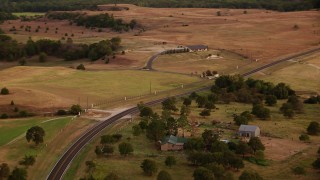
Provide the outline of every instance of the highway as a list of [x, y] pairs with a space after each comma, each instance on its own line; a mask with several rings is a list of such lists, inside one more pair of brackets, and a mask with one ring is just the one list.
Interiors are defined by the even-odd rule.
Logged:
[[[68, 150], [64, 153], [55, 165], [49, 174], [47, 178], [49, 180], [58, 180], [62, 179], [72, 161], [83, 148], [87, 144], [97, 135], [104, 129], [108, 126], [125, 116], [130, 114], [134, 114], [138, 112], [138, 107], [133, 107], [120, 113], [106, 119], [106, 120], [99, 123], [85, 132], [75, 143], [70, 146]], [[243, 74], [242, 76], [246, 77], [264, 69], [268, 68], [275, 65], [288, 60], [319, 51], [320, 47], [315, 49], [304, 52], [287, 57], [273, 62], [260, 67]], [[164, 98], [156, 100], [146, 103], [144, 103], [148, 106], [156, 105], [164, 101], [167, 98]], [[152, 60], [148, 68], [152, 68], [152, 61], [157, 58], [158, 54], [151, 57]], [[181, 97], [189, 94], [192, 92], [187, 92], [174, 96], [177, 97]], [[207, 87], [196, 90], [197, 92], [211, 89], [210, 87]]]

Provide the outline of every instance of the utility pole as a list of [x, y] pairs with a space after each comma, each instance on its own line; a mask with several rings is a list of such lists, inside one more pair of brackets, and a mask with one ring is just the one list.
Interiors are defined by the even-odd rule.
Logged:
[[152, 94], [152, 85], [150, 80], [150, 94]]

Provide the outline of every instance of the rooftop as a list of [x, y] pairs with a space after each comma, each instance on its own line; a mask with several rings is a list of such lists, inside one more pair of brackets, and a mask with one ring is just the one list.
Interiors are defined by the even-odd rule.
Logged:
[[185, 46], [188, 48], [192, 50], [206, 49], [208, 49], [208, 46], [202, 45], [188, 45], [190, 46]]
[[252, 125], [242, 125], [239, 127], [239, 131], [248, 131], [252, 132], [256, 130], [256, 129], [260, 127]]
[[171, 135], [166, 137], [165, 137], [162, 142], [162, 144], [170, 143], [171, 144], [186, 143], [187, 141], [187, 139], [185, 138], [175, 136]]

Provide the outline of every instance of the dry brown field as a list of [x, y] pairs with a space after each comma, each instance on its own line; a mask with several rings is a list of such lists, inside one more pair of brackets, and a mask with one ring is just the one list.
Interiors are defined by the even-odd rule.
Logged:
[[[85, 13], [92, 14], [107, 13], [112, 14], [117, 18], [121, 18], [128, 22], [132, 19], [136, 19], [141, 25], [145, 27], [146, 31], [137, 36], [137, 30], [126, 33], [116, 33], [104, 28], [102, 33], [95, 29], [88, 29], [74, 25], [70, 25], [67, 21], [62, 21], [42, 19], [36, 21], [26, 22], [20, 22], [20, 20], [4, 22], [0, 27], [19, 41], [24, 42], [30, 37], [34, 39], [39, 39], [44, 37], [54, 39], [61, 39], [66, 33], [76, 42], [90, 43], [99, 40], [116, 36], [120, 36], [123, 40], [124, 50], [130, 51], [126, 55], [125, 59], [119, 66], [124, 64], [130, 67], [140, 67], [144, 65], [147, 57], [156, 52], [178, 45], [184, 45], [203, 44], [207, 45], [212, 49], [226, 49], [243, 54], [262, 63], [269, 61], [277, 57], [316, 47], [320, 45], [320, 34], [313, 33], [320, 30], [320, 13], [317, 11], [283, 12], [277, 12], [266, 10], [247, 10], [247, 14], [243, 14], [244, 9], [231, 9], [181, 8], [177, 9], [173, 8], [159, 8], [161, 9], [139, 7], [132, 5], [120, 5], [129, 7], [129, 11], [88, 11]], [[28, 25], [32, 27], [31, 32], [27, 32], [19, 27]], [[14, 25], [18, 30], [16, 34], [12, 34], [9, 30]], [[35, 29], [39, 26], [41, 27], [40, 31], [36, 34]], [[49, 27], [49, 31], [45, 34], [45, 27]], [[158, 45], [162, 42], [167, 42], [167, 45]], [[221, 12], [221, 17], [215, 14], [219, 11]], [[298, 30], [293, 28], [294, 25], [298, 25]], [[58, 34], [54, 33], [56, 28], [58, 28]]]

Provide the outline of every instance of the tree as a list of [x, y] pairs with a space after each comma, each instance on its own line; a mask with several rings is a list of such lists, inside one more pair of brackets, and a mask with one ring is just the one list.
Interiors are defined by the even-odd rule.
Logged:
[[311, 123], [310, 121], [309, 127], [308, 125], [307, 130], [308, 134], [313, 135], [317, 135], [320, 131], [320, 126], [318, 122], [314, 121], [312, 121]]
[[43, 63], [44, 62], [45, 62], [47, 58], [47, 54], [43, 52], [42, 51], [39, 55], [39, 62]]
[[313, 168], [316, 169], [320, 169], [320, 157], [318, 157], [312, 164]]
[[269, 106], [274, 106], [277, 102], [277, 97], [273, 95], [267, 95], [265, 99], [265, 103]]
[[138, 136], [144, 131], [142, 129], [139, 125], [135, 125], [132, 127], [133, 133], [134, 136]]
[[287, 101], [288, 104], [289, 102], [292, 106], [293, 110], [297, 111], [295, 112], [301, 112], [299, 113], [303, 112], [303, 104], [296, 95], [292, 95], [291, 97], [290, 95]]
[[72, 105], [70, 109], [70, 114], [74, 115], [78, 115], [82, 110], [81, 106], [79, 105]]
[[16, 167], [12, 172], [8, 179], [9, 180], [26, 180], [27, 178], [27, 172], [26, 170], [22, 168], [18, 168]]
[[301, 134], [299, 137], [299, 140], [302, 141], [309, 141], [310, 140], [309, 136], [305, 134]]
[[183, 129], [183, 133], [184, 135], [184, 130], [185, 128], [188, 124], [188, 120], [186, 115], [181, 115], [177, 120], [177, 125], [178, 127]]
[[33, 141], [37, 145], [41, 143], [43, 143], [43, 137], [45, 136], [45, 132], [43, 128], [39, 126], [34, 126], [27, 130], [26, 137], [26, 138], [28, 142]]
[[265, 150], [265, 148], [261, 141], [258, 137], [251, 137], [248, 144], [252, 149], [255, 153], [257, 150]]
[[166, 166], [171, 167], [176, 164], [176, 158], [173, 156], [167, 156], [166, 161], [165, 159], [165, 164]]
[[236, 115], [234, 118], [234, 120], [235, 124], [239, 126], [242, 125], [247, 125], [248, 123], [248, 119], [244, 116], [240, 116], [242, 115], [238, 116]]
[[26, 44], [25, 49], [27, 55], [30, 56], [36, 55], [38, 53], [38, 49], [36, 44], [30, 37]]
[[184, 149], [187, 150], [191, 150], [189, 151], [195, 150], [199, 151], [204, 149], [205, 145], [205, 144], [202, 138], [190, 138], [184, 145]]
[[159, 172], [157, 178], [157, 180], [170, 180], [173, 178], [171, 176], [167, 171], [163, 170]]
[[103, 152], [100, 146], [96, 146], [95, 151], [96, 155], [99, 156], [103, 155]]
[[214, 109], [216, 108], [216, 107], [214, 103], [212, 102], [207, 102], [205, 105], [206, 110], [207, 109], [211, 109], [209, 110]]
[[103, 153], [108, 155], [113, 154], [114, 150], [113, 146], [109, 145], [105, 145], [104, 147], [103, 145], [102, 151]]
[[162, 104], [162, 109], [165, 110], [174, 111], [178, 111], [178, 109], [175, 104], [176, 104], [176, 99], [174, 97], [170, 97], [172, 98], [169, 98], [163, 101]]
[[87, 169], [86, 171], [90, 174], [92, 174], [96, 167], [96, 164], [92, 161], [87, 161], [85, 162]]
[[166, 126], [164, 122], [159, 120], [152, 120], [150, 124], [148, 126], [146, 130], [146, 135], [149, 139], [157, 141], [161, 140], [164, 136], [166, 132], [165, 133], [166, 127]]
[[3, 180], [9, 177], [10, 173], [10, 169], [7, 163], [2, 163], [0, 166], [0, 180]]
[[247, 143], [240, 141], [237, 147], [236, 152], [237, 154], [241, 154], [243, 157], [244, 159], [245, 154], [253, 152], [252, 151], [251, 147], [247, 144]]
[[218, 136], [211, 130], [209, 130], [205, 129], [201, 136], [204, 142], [207, 146], [212, 144], [214, 142], [218, 140]]
[[209, 109], [204, 109], [198, 114], [203, 117], [208, 116], [212, 115], [211, 114], [211, 110]]
[[218, 179], [223, 179], [225, 175], [226, 170], [225, 169], [223, 166], [223, 165], [215, 163], [210, 163], [212, 164], [209, 164], [205, 167], [208, 169], [212, 171], [213, 173], [215, 178]]
[[273, 94], [278, 98], [276, 99], [285, 99], [289, 97], [289, 95], [293, 95], [295, 92], [288, 86], [284, 83], [280, 83], [276, 85], [273, 90]]
[[157, 174], [158, 168], [155, 161], [149, 159], [145, 159], [142, 163], [140, 167], [141, 167], [145, 175], [150, 176], [154, 175], [156, 172]]
[[254, 104], [252, 110], [252, 114], [256, 115], [258, 118], [265, 119], [269, 119], [270, 117], [270, 110], [266, 108], [264, 108], [262, 104]]
[[255, 172], [251, 172], [246, 170], [245, 169], [241, 175], [240, 174], [239, 180], [263, 180], [263, 179], [259, 174]]
[[116, 173], [112, 172], [108, 174], [104, 179], [105, 180], [120, 180], [120, 178]]
[[184, 98], [183, 103], [185, 106], [190, 106], [192, 102], [192, 99], [190, 98]]
[[101, 135], [100, 144], [106, 145], [104, 144], [111, 144], [116, 143], [116, 139], [111, 135], [103, 135], [102, 137]]
[[202, 96], [198, 96], [196, 100], [197, 105], [198, 103], [198, 108], [200, 108], [204, 107], [207, 102], [207, 101], [206, 97]]
[[133, 153], [134, 150], [133, 149], [132, 145], [129, 143], [124, 142], [120, 143], [118, 147], [120, 154], [125, 156]]
[[191, 111], [189, 107], [189, 106], [182, 105], [180, 111], [180, 115], [187, 116], [191, 113]]
[[199, 95], [195, 92], [192, 92], [189, 96], [190, 100], [191, 98], [192, 100], [197, 98], [198, 96]]
[[28, 156], [26, 155], [23, 160], [22, 160], [18, 163], [21, 165], [27, 166], [25, 167], [32, 166], [36, 161], [36, 160], [34, 156]]
[[154, 114], [152, 108], [145, 106], [144, 107], [140, 109], [140, 113], [139, 116], [142, 117], [150, 117]]
[[257, 152], [256, 150], [255, 157], [257, 160], [264, 160], [265, 158], [264, 151], [260, 150], [258, 150]]
[[85, 70], [86, 69], [84, 65], [82, 64], [79, 65], [75, 68], [78, 70]]
[[8, 95], [9, 94], [9, 90], [5, 87], [3, 89], [2, 87], [0, 94], [3, 95]]
[[229, 162], [230, 166], [236, 169], [236, 170], [240, 170], [239, 169], [244, 167], [244, 164], [242, 159], [238, 157], [234, 156], [234, 157], [229, 158]]
[[224, 152], [229, 150], [228, 147], [229, 146], [225, 143], [221, 141], [216, 140], [212, 143], [210, 151], [213, 152]]
[[200, 167], [196, 169], [193, 174], [194, 180], [213, 180], [213, 177], [211, 171], [203, 167]]

